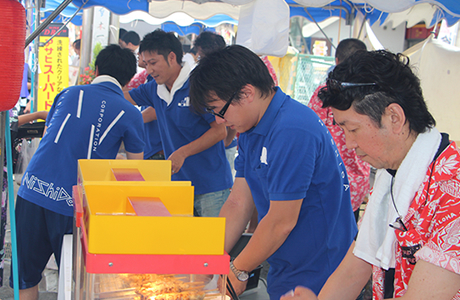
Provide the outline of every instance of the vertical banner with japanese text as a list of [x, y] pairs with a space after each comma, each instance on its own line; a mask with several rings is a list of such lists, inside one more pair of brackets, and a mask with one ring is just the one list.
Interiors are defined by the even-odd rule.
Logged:
[[40, 36], [39, 61], [39, 66], [40, 66], [37, 103], [37, 111], [45, 110], [49, 111], [53, 103], [55, 96], [68, 86], [69, 76], [68, 56], [69, 54], [69, 43], [68, 30], [66, 27], [45, 45], [41, 45], [50, 39], [49, 38], [56, 33], [63, 24], [57, 23], [50, 23]]

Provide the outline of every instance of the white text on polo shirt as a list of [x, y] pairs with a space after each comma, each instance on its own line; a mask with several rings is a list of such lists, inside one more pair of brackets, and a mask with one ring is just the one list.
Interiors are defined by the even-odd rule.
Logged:
[[40, 179], [33, 175], [29, 178], [28, 172], [26, 172], [23, 177], [22, 181], [22, 185], [28, 189], [36, 192], [52, 200], [57, 201], [61, 201], [65, 200], [69, 206], [73, 206], [73, 202], [72, 198], [66, 190], [62, 187], [54, 187], [54, 183], [48, 183]]
[[92, 151], [96, 151], [99, 143], [99, 140], [101, 132], [101, 128], [104, 116], [106, 104], [106, 102], [104, 99], [101, 103], [101, 109], [100, 107], [99, 117], [97, 120], [98, 123], [97, 124], [95, 130], [94, 138], [93, 143], [92, 142], [93, 147]]

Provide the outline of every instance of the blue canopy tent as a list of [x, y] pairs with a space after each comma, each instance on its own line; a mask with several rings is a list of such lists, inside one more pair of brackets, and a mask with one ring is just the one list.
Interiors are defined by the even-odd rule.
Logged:
[[[331, 17], [340, 17], [346, 20], [349, 25], [358, 12], [362, 13], [372, 26], [377, 21], [381, 26], [392, 13], [403, 12], [409, 10], [414, 6], [426, 5], [427, 9], [422, 18], [427, 19], [426, 13], [431, 22], [426, 26], [430, 28], [444, 18], [450, 26], [454, 24], [460, 19], [460, 1], [456, 0], [395, 0], [383, 1], [371, 0], [366, 3], [361, 0], [285, 0], [289, 8], [289, 17], [301, 16], [313, 22], [321, 22]], [[149, 0], [73, 0], [54, 21], [65, 23], [80, 7], [87, 8], [94, 6], [102, 6], [119, 15], [123, 15], [135, 11], [143, 11], [160, 18], [165, 17], [168, 12], [164, 11], [159, 12], [154, 8], [159, 4], [183, 2], [178, 0], [158, 1], [154, 0], [149, 4]], [[214, 11], [206, 12], [207, 18], [194, 15], [194, 12], [183, 11], [196, 19], [197, 23], [188, 28], [179, 25], [165, 24], [163, 29], [174, 31], [179, 34], [196, 33], [202, 31], [203, 26], [199, 24], [199, 20], [206, 20], [207, 24], [202, 24], [211, 28], [218, 25], [212, 25], [213, 19], [225, 17], [229, 18], [228, 22], [234, 24], [238, 22], [234, 14], [234, 10], [238, 5], [254, 2], [254, 0], [226, 0], [220, 1], [210, 0], [206, 1], [186, 0], [183, 3], [194, 2], [202, 3], [202, 12], [211, 9], [205, 5], [213, 3], [218, 5], [221, 14], [215, 15]], [[46, 7], [42, 9], [47, 17], [62, 3], [58, 0], [46, 0]], [[71, 20], [73, 24], [80, 26], [82, 22], [82, 13], [80, 12]], [[226, 6], [233, 9], [233, 18], [225, 15]], [[407, 11], [408, 15], [415, 12]], [[429, 9], [428, 5], [435, 9]]]
[[[66, 23], [68, 20], [73, 14], [67, 15], [63, 13], [62, 13], [55, 18], [54, 18], [52, 22], [55, 23]], [[80, 13], [73, 18], [72, 17], [71, 23], [77, 26], [82, 26], [82, 14]], [[47, 18], [51, 15], [51, 11], [45, 11], [44, 16], [45, 17], [41, 19], [45, 19]]]
[[[331, 17], [341, 17], [347, 20], [347, 18], [354, 18], [358, 12], [361, 12], [372, 25], [376, 22], [384, 23], [391, 13], [396, 13], [410, 10], [414, 5], [429, 4], [435, 8], [432, 10], [431, 21], [428, 27], [431, 27], [444, 18], [450, 26], [454, 24], [460, 19], [460, 1], [454, 0], [440, 0], [436, 1], [416, 0], [412, 2], [412, 6], [402, 5], [397, 5], [394, 1], [367, 1], [368, 3], [359, 0], [345, 1], [347, 0], [336, 0], [332, 1], [328, 0], [320, 1], [322, 5], [318, 7], [304, 5], [315, 1], [309, 0], [286, 0], [290, 8], [290, 16], [301, 16], [306, 18], [311, 21], [321, 22]], [[400, 1], [400, 3], [408, 2], [410, 1]], [[375, 6], [369, 3], [375, 2]], [[425, 13], [431, 13], [427, 9]], [[426, 18], [425, 14], [423, 17]]]
[[161, 26], [162, 29], [166, 31], [172, 31], [182, 36], [184, 36], [193, 33], [198, 34], [203, 31], [215, 31], [214, 27], [215, 27], [221, 24], [230, 24], [237, 25], [238, 21], [224, 14], [218, 14], [204, 20], [195, 19], [181, 12], [174, 13], [164, 18], [156, 18], [146, 12], [134, 11], [120, 17], [120, 23], [131, 23], [140, 20], [151, 25], [156, 25]]
[[[413, 6], [423, 4], [430, 4], [437, 7], [437, 14], [433, 16], [433, 20], [447, 19], [449, 25], [452, 25], [458, 21], [460, 17], [460, 1], [456, 0], [390, 0], [386, 1], [370, 0], [366, 3], [361, 0], [325, 0], [321, 1], [317, 0], [286, 0], [286, 3], [290, 6], [291, 16], [296, 15], [306, 16], [304, 8], [308, 7], [308, 11], [318, 22], [332, 16], [339, 16], [342, 10], [342, 18], [346, 12], [354, 13], [358, 10], [367, 15], [372, 24], [377, 21], [383, 22], [387, 18], [389, 13], [400, 12], [409, 9]], [[149, 3], [147, 0], [88, 0], [84, 7], [85, 8], [97, 5], [102, 6], [117, 14], [125, 14], [131, 11], [138, 10], [149, 12]], [[211, 0], [209, 1], [193, 1], [204, 4], [214, 2], [229, 6], [236, 3], [245, 4], [253, 2], [255, 0], [229, 0], [215, 1]], [[157, 1], [153, 0], [150, 5], [153, 9], [159, 2], [179, 2], [173, 0], [165, 1]], [[72, 4], [76, 7], [80, 7], [85, 1], [81, 0], [73, 0]], [[192, 0], [186, 0], [181, 2], [192, 2]]]
[[167, 32], [171, 32], [169, 31], [175, 32], [180, 35], [183, 36], [190, 34], [194, 34], [199, 35], [201, 31], [202, 32], [204, 28], [203, 24], [199, 23], [195, 23], [188, 26], [180, 26], [177, 24], [173, 22], [166, 22], [162, 24], [161, 25], [161, 29]]
[[181, 26], [174, 22], [165, 22], [161, 24], [161, 29], [168, 32], [171, 31], [175, 32], [180, 35], [183, 36], [193, 33], [199, 35], [203, 31], [210, 31], [215, 32], [215, 27], [223, 23], [237, 25], [238, 21], [226, 15], [222, 14], [218, 14], [211, 17], [205, 20], [201, 20], [195, 19], [194, 22], [189, 25], [185, 26]]

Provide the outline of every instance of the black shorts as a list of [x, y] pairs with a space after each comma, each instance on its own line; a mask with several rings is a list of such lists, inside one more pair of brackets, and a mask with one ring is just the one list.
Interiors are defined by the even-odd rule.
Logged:
[[[19, 289], [25, 289], [33, 287], [39, 283], [42, 277], [42, 273], [45, 268], [50, 256], [54, 253], [58, 266], [60, 262], [62, 243], [64, 234], [71, 234], [73, 227], [73, 217], [67, 216], [53, 212], [17, 196], [15, 212], [16, 220], [17, 251], [19, 282]], [[10, 287], [13, 287], [13, 272], [11, 263]]]

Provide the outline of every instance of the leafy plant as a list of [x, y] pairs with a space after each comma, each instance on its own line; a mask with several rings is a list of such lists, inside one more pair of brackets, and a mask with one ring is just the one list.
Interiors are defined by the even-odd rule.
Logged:
[[95, 46], [93, 50], [93, 58], [91, 62], [90, 61], [89, 66], [84, 69], [84, 73], [79, 75], [79, 85], [82, 85], [89, 84], [92, 82], [96, 75], [95, 70], [95, 62], [97, 57], [99, 53], [103, 48], [101, 44], [101, 43], [98, 42]]

